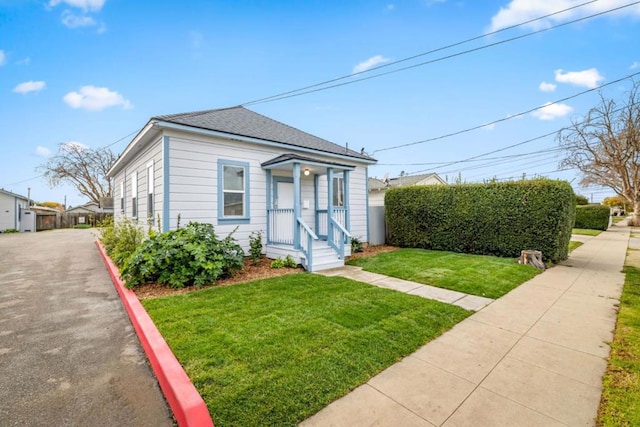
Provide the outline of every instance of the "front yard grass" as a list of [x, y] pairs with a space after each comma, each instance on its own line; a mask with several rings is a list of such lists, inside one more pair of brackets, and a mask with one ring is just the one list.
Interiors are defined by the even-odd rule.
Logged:
[[570, 252], [577, 248], [583, 244], [583, 242], [577, 241], [573, 241], [573, 240], [569, 242], [568, 250]]
[[327, 277], [306, 273], [302, 273], [226, 287], [214, 288], [177, 296], [146, 300], [142, 303], [207, 404], [216, 426], [295, 425], [450, 328], [472, 313], [458, 307], [337, 277]]
[[347, 264], [360, 266], [367, 271], [438, 287], [490, 298], [498, 298], [541, 272], [533, 266], [517, 264], [514, 259], [490, 256], [465, 254], [451, 252], [416, 249], [399, 249], [393, 252], [383, 253], [375, 256], [351, 260]]
[[633, 266], [628, 265], [624, 267], [625, 282], [620, 302], [620, 306], [614, 339], [611, 345], [611, 351], [607, 371], [603, 379], [603, 391], [598, 416], [597, 426], [640, 426], [640, 262], [635, 262]]
[[573, 228], [572, 230], [572, 234], [584, 235], [591, 236], [598, 236], [603, 231], [599, 230], [587, 229]]

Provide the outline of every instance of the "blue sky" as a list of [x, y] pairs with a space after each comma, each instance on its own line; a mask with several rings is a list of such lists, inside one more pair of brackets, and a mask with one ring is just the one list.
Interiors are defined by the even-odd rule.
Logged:
[[[28, 186], [37, 201], [56, 201], [76, 205], [86, 201], [72, 187], [49, 188], [35, 169], [62, 143], [77, 142], [92, 147], [110, 145], [119, 154], [131, 139], [114, 142], [138, 130], [154, 115], [232, 106], [387, 64], [568, 8], [587, 1], [489, 0], [485, 1], [419, 0], [393, 1], [242, 1], [136, 2], [121, 0], [0, 0], [0, 187], [26, 196]], [[636, 5], [611, 13], [389, 75], [287, 99], [249, 106], [255, 111], [331, 141], [373, 154], [380, 164], [370, 169], [370, 177], [434, 171], [453, 182], [459, 175], [464, 181], [541, 175], [571, 181], [576, 191], [598, 201], [612, 192], [596, 188], [580, 188], [577, 171], [558, 171], [559, 156], [553, 135], [503, 151], [507, 146], [556, 131], [584, 114], [599, 101], [596, 91], [539, 110], [459, 135], [395, 149], [386, 148], [435, 138], [496, 121], [640, 72], [640, 6]], [[631, 3], [623, 0], [598, 0], [564, 13], [406, 62], [342, 79], [341, 83], [487, 45]], [[621, 98], [632, 82], [628, 79], [602, 88], [606, 97]], [[466, 159], [499, 149], [482, 162], [465, 162], [446, 167], [442, 164]]]

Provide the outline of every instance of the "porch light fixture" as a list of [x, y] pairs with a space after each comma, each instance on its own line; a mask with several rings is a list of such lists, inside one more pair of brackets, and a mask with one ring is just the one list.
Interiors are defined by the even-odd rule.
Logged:
[[310, 174], [310, 170], [307, 168], [304, 169], [304, 174], [305, 176], [309, 176]]

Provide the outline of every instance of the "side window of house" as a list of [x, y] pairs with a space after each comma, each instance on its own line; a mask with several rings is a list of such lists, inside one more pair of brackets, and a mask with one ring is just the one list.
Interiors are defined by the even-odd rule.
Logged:
[[153, 223], [154, 217], [154, 178], [153, 163], [147, 164], [147, 216], [149, 220]]
[[132, 214], [132, 218], [137, 218], [138, 214], [137, 203], [137, 195], [138, 191], [137, 176], [137, 171], [134, 171], [131, 177], [131, 192]]
[[120, 210], [123, 214], [124, 213], [124, 178], [120, 183]]
[[344, 178], [341, 176], [333, 176], [333, 206], [338, 207], [344, 207]]
[[249, 220], [249, 163], [219, 160], [218, 164], [219, 170], [218, 175], [220, 179], [219, 186], [219, 220], [227, 220], [231, 221], [236, 220]]

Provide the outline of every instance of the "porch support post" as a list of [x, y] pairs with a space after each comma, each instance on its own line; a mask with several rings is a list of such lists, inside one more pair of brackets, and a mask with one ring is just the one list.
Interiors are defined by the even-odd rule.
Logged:
[[350, 231], [350, 210], [349, 193], [350, 195], [349, 188], [349, 181], [350, 171], [346, 170], [343, 172], [344, 194], [345, 220], [345, 224], [344, 225], [347, 231]]
[[314, 204], [315, 216], [314, 214], [315, 222], [315, 231], [317, 235], [319, 231], [319, 216], [318, 209], [319, 203], [318, 196], [319, 180], [319, 176], [316, 174], [314, 174]]
[[266, 169], [266, 204], [267, 212], [266, 235], [266, 240], [267, 244], [271, 244], [271, 232], [270, 227], [271, 219], [272, 211], [271, 213], [272, 205], [271, 189], [272, 183], [272, 174], [270, 169]]
[[333, 172], [335, 171], [330, 166], [327, 170], [327, 180], [328, 188], [327, 195], [328, 193], [327, 210], [327, 240], [331, 241], [333, 237], [333, 229], [331, 220], [333, 217]]
[[301, 215], [301, 201], [300, 197], [301, 193], [300, 167], [300, 163], [295, 162], [297, 163], [293, 163], [293, 167], [294, 199], [294, 213], [293, 224], [294, 248], [296, 249], [300, 249], [300, 230], [298, 225], [297, 220]]

